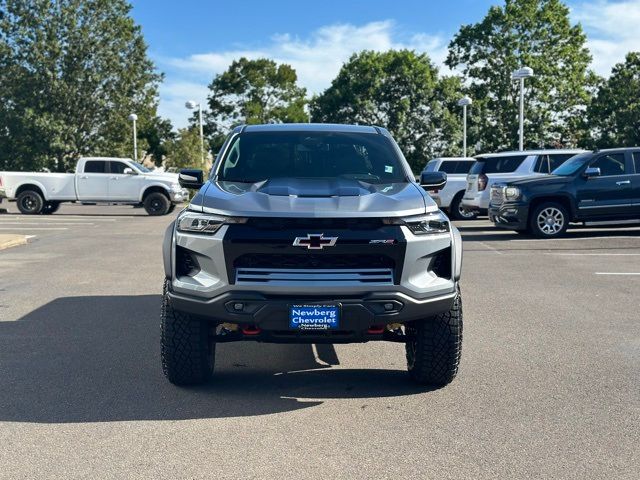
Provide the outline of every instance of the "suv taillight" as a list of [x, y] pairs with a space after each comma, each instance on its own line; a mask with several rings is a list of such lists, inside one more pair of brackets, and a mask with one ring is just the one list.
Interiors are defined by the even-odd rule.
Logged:
[[486, 189], [488, 181], [488, 177], [484, 174], [483, 173], [478, 176], [478, 191], [483, 191]]

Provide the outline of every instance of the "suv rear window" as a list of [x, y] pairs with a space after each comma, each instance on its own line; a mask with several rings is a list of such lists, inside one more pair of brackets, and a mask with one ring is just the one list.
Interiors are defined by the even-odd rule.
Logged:
[[516, 155], [514, 156], [484, 157], [477, 158], [475, 163], [469, 172], [472, 174], [506, 173], [513, 172], [517, 169], [527, 156], [528, 155]]
[[467, 174], [474, 162], [470, 161], [461, 161], [463, 160], [456, 161], [450, 160], [448, 161], [443, 161], [438, 170], [445, 173], [450, 174]]

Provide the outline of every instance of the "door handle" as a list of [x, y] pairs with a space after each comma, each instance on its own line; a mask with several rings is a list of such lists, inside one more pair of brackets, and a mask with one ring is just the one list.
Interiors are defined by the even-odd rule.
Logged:
[[118, 180], [118, 177], [117, 177], [113, 176], [115, 177], [110, 177], [111, 180]]
[[624, 181], [620, 181], [616, 182], [616, 185], [620, 186], [621, 185], [626, 185], [631, 183], [631, 181], [630, 180], [626, 180]]
[[79, 178], [81, 179], [88, 179], [88, 176], [84, 175]]

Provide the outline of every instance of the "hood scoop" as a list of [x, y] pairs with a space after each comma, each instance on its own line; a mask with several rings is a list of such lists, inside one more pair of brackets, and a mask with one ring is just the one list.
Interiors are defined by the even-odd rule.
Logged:
[[254, 191], [273, 196], [284, 196], [307, 197], [319, 198], [324, 197], [352, 197], [366, 195], [376, 192], [373, 186], [356, 180], [344, 179], [274, 179], [257, 185]]

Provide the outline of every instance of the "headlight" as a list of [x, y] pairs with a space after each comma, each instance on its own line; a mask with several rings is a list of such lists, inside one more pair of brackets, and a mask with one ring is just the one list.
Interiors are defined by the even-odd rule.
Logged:
[[437, 234], [448, 233], [450, 230], [449, 220], [441, 211], [430, 214], [410, 217], [385, 219], [383, 223], [393, 225], [406, 225], [412, 233], [416, 235]]
[[506, 200], [516, 200], [520, 198], [521, 192], [519, 188], [517, 187], [505, 187], [504, 194]]
[[177, 221], [177, 229], [181, 232], [213, 234], [220, 229], [220, 227], [226, 224], [233, 224], [246, 223], [247, 219], [245, 218], [220, 216], [221, 215], [206, 214], [202, 214], [195, 212], [191, 212], [187, 211], [180, 216]]

